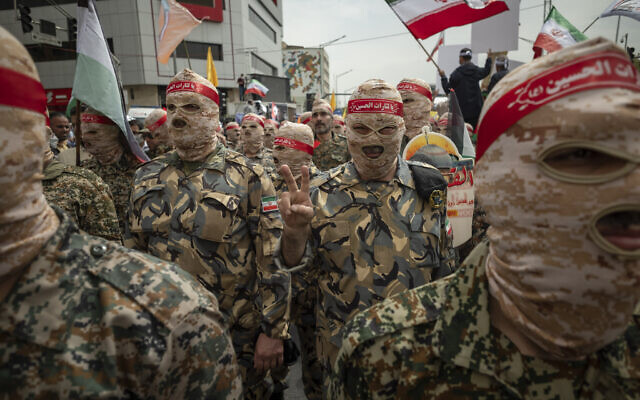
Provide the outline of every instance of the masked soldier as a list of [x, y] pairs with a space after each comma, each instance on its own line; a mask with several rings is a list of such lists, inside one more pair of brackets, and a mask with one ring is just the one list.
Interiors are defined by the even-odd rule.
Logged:
[[81, 115], [82, 140], [85, 148], [94, 158], [81, 162], [82, 167], [90, 170], [100, 177], [109, 187], [115, 206], [121, 232], [123, 233], [127, 214], [128, 201], [133, 182], [134, 174], [140, 163], [133, 155], [119, 127], [111, 120], [99, 112], [91, 108], [87, 108]]
[[264, 119], [256, 114], [249, 113], [244, 115], [241, 126], [243, 134], [243, 148], [245, 156], [254, 162], [260, 164], [268, 175], [275, 173], [275, 167], [273, 159], [273, 154], [271, 149], [265, 148], [264, 143]]
[[0, 26], [0, 83], [4, 91], [0, 99], [0, 184], [4, 190], [0, 192], [0, 360], [0, 398], [191, 398], [237, 399], [241, 394], [241, 384], [231, 342], [223, 327], [216, 299], [177, 266], [125, 248], [115, 243], [80, 232], [71, 218], [59, 208], [48, 206], [42, 191], [41, 180], [44, 150], [48, 145], [45, 135], [46, 96], [33, 62], [26, 49]]
[[324, 100], [321, 99], [314, 101], [312, 111], [312, 127], [316, 139], [319, 143], [314, 150], [313, 162], [321, 171], [325, 171], [349, 161], [351, 157], [347, 145], [347, 141], [344, 136], [340, 136], [332, 132], [333, 124], [333, 111], [329, 103]]
[[273, 140], [278, 135], [279, 124], [276, 120], [268, 119], [264, 121], [265, 125], [264, 130], [264, 147], [268, 149], [273, 149]]
[[152, 159], [172, 150], [172, 144], [168, 134], [167, 115], [166, 111], [160, 108], [156, 108], [145, 119], [144, 124], [148, 132], [145, 133], [145, 140], [149, 148], [147, 154], [151, 160]]
[[406, 126], [406, 131], [401, 150], [402, 151], [408, 142], [410, 140], [421, 133], [423, 127], [429, 125], [429, 119], [433, 98], [429, 84], [420, 79], [415, 78], [411, 79], [404, 79], [396, 86], [402, 97], [403, 103], [404, 119]]
[[242, 130], [240, 126], [235, 122], [229, 122], [225, 127], [225, 133], [227, 140], [227, 148], [238, 152], [243, 154], [242, 145]]
[[[640, 78], [625, 52], [604, 39], [593, 39], [539, 58], [505, 76], [489, 95], [479, 121], [478, 163], [475, 175], [478, 195], [489, 220], [488, 240], [477, 246], [454, 276], [393, 297], [355, 317], [347, 328], [332, 384], [332, 398], [343, 399], [435, 397], [504, 398], [632, 399], [640, 394], [640, 355], [638, 348], [640, 312], [640, 242], [636, 231], [640, 218], [640, 147], [638, 143], [638, 109], [640, 105]], [[525, 86], [544, 90], [524, 92]]]
[[[287, 275], [276, 270], [272, 261], [282, 226], [272, 183], [260, 165], [249, 162], [246, 157], [225, 148], [214, 133], [219, 118], [218, 93], [210, 82], [186, 68], [172, 79], [167, 89], [167, 103], [169, 132], [176, 149], [146, 164], [138, 170], [131, 198], [128, 230], [125, 243], [164, 259], [175, 262], [198, 279], [217, 296], [229, 327], [243, 377], [245, 397], [260, 398], [268, 391], [263, 372], [282, 363], [282, 339], [289, 337], [285, 314], [290, 283]], [[282, 251], [287, 253], [283, 242]]]
[[[305, 197], [303, 189], [297, 190], [292, 177], [286, 178], [290, 191], [282, 194], [280, 202], [285, 224], [291, 230], [297, 229], [301, 238], [308, 238], [314, 261], [306, 269], [317, 271], [318, 301], [317, 305], [318, 355], [323, 365], [323, 373], [327, 375], [342, 343], [341, 334], [342, 327], [352, 316], [389, 296], [426, 283], [440, 275], [444, 260], [441, 244], [445, 236], [445, 216], [444, 193], [446, 182], [438, 170], [425, 164], [404, 161], [398, 154], [405, 128], [403, 119], [401, 96], [395, 88], [380, 80], [369, 80], [360, 85], [349, 100], [346, 122], [349, 151], [354, 159], [309, 183], [314, 188], [309, 197]], [[297, 218], [298, 212], [313, 207], [315, 213], [309, 219]], [[288, 266], [294, 266], [299, 260], [285, 257]], [[305, 220], [308, 234], [304, 235]]]
[[332, 130], [334, 134], [341, 136], [345, 136], [345, 125], [344, 121], [342, 117], [338, 115], [333, 115], [333, 126]]

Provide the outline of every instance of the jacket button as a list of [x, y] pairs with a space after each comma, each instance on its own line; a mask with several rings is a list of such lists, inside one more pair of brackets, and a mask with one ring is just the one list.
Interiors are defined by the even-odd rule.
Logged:
[[107, 247], [103, 244], [97, 244], [92, 246], [90, 250], [91, 254], [95, 257], [101, 257], [106, 253], [107, 249]]

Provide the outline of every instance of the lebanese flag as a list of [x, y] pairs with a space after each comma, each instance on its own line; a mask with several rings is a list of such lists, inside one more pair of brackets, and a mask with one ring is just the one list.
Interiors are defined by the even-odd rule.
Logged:
[[583, 33], [576, 28], [553, 7], [552, 8], [533, 46], [534, 52], [534, 59], [542, 55], [542, 49], [550, 53], [573, 45], [579, 42], [586, 40], [587, 38]]
[[386, 0], [388, 4], [409, 30], [417, 39], [424, 39], [454, 26], [461, 26], [485, 19], [508, 10], [507, 4], [501, 0]]
[[269, 90], [268, 88], [255, 79], [252, 79], [245, 91], [245, 94], [249, 93], [253, 93], [261, 97], [265, 97]]

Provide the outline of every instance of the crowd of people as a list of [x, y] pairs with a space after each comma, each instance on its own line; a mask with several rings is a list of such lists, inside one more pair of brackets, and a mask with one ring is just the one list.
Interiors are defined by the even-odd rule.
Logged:
[[[640, 398], [640, 252], [637, 235], [640, 222], [640, 78], [625, 52], [604, 39], [590, 40], [540, 58], [506, 74], [509, 62], [502, 57], [487, 100], [482, 98], [478, 81], [489, 74], [491, 59], [483, 69], [470, 63], [470, 49], [462, 49], [459, 69], [442, 86], [455, 90], [466, 123], [465, 135], [473, 137], [477, 164], [464, 171], [473, 174], [475, 193], [472, 237], [455, 247], [446, 197], [460, 165], [468, 165], [460, 150], [427, 144], [409, 155], [405, 150], [418, 136], [442, 137], [447, 143], [453, 116], [446, 104], [436, 112], [431, 87], [423, 79], [407, 78], [395, 85], [375, 78], [359, 84], [349, 99], [344, 120], [321, 98], [296, 121], [274, 121], [248, 111], [239, 122], [220, 123], [218, 90], [211, 82], [187, 68], [176, 74], [167, 85], [166, 108], [154, 110], [136, 130], [152, 161], [143, 163], [134, 156], [119, 126], [93, 107], [83, 107], [74, 141], [82, 149], [80, 166], [68, 154], [70, 124], [64, 114], [46, 112], [46, 100], [36, 67], [24, 46], [0, 26], [0, 80], [9, 95], [0, 95], [0, 275], [0, 395], [9, 398], [167, 398], [282, 399], [290, 367], [300, 356], [304, 391], [308, 399], [465, 398]], [[607, 66], [608, 75], [584, 74], [597, 64]]]

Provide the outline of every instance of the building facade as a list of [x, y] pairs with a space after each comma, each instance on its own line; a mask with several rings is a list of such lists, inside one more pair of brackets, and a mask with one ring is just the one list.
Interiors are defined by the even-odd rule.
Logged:
[[[252, 73], [277, 76], [282, 76], [281, 44], [282, 40], [282, 0], [188, 0], [179, 2], [191, 11], [193, 15], [204, 20], [180, 44], [167, 64], [162, 64], [157, 61], [156, 39], [159, 13], [162, 9], [160, 0], [97, 0], [96, 6], [105, 36], [114, 55], [129, 106], [159, 106], [164, 104], [166, 86], [177, 71], [187, 67], [204, 76], [206, 71], [207, 48], [211, 47], [219, 82], [219, 90], [225, 94], [228, 104], [238, 100], [237, 80], [241, 74], [247, 75]], [[30, 15], [35, 22], [33, 32], [24, 34], [12, 1], [0, 1], [0, 23], [27, 46], [35, 61], [52, 108], [59, 109], [65, 106], [71, 91], [75, 70], [75, 42], [67, 30], [69, 18], [76, 18], [76, 0], [55, 0], [56, 7], [46, 0], [21, 0], [17, 3], [30, 7]], [[60, 45], [42, 43], [32, 37], [41, 29], [37, 21], [41, 19], [55, 23], [57, 28], [55, 34]], [[236, 110], [230, 109], [226, 114], [232, 114]]]
[[282, 54], [282, 65], [285, 77], [289, 78], [290, 82], [291, 98], [297, 105], [300, 112], [305, 111], [309, 111], [309, 103], [315, 98], [319, 98], [326, 94], [330, 93], [330, 72], [329, 59], [325, 48], [311, 48], [299, 46], [294, 46], [283, 43]]

